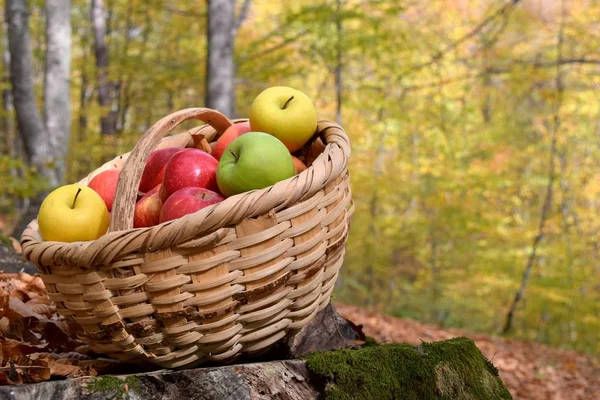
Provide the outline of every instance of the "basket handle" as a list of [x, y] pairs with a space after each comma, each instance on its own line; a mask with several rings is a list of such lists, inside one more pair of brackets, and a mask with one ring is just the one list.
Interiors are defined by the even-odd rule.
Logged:
[[121, 171], [118, 182], [111, 217], [109, 232], [132, 229], [135, 204], [138, 192], [138, 188], [146, 161], [153, 149], [160, 143], [161, 139], [181, 123], [193, 119], [202, 121], [213, 127], [217, 132], [217, 137], [233, 124], [228, 118], [216, 110], [205, 108], [188, 108], [173, 113], [162, 118], [144, 133], [129, 155]]

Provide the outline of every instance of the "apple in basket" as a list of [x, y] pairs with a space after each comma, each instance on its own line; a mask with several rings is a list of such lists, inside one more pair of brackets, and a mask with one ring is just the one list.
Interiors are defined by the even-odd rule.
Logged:
[[221, 193], [227, 197], [252, 190], [265, 188], [295, 175], [295, 168], [292, 156], [284, 144], [274, 136], [263, 132], [249, 132], [237, 138], [229, 144], [218, 163], [217, 177], [218, 185]]
[[295, 170], [295, 174], [298, 174], [303, 171], [307, 169], [307, 166], [298, 158], [294, 156], [292, 157], [294, 164]]
[[151, 190], [143, 195], [141, 199], [136, 202], [134, 213], [134, 228], [150, 227], [158, 224], [162, 205], [159, 192], [161, 185], [161, 183]]
[[165, 172], [166, 165], [172, 156], [185, 148], [181, 147], [173, 147], [171, 148], [166, 148], [152, 151], [147, 160], [143, 171], [138, 190], [143, 193], [146, 193], [150, 191], [158, 185], [162, 183]]
[[298, 150], [312, 137], [316, 130], [318, 118], [315, 106], [311, 99], [301, 91], [285, 86], [275, 86], [264, 90], [254, 99], [251, 105], [249, 121], [252, 131], [265, 132], [274, 136], [283, 142], [290, 152]]
[[165, 171], [163, 181], [159, 192], [161, 200], [164, 204], [170, 195], [174, 193], [178, 190], [185, 187], [202, 187], [217, 192], [218, 190], [216, 174], [218, 162], [213, 156], [202, 150], [191, 148], [187, 148], [173, 155], [170, 159], [165, 167]]
[[112, 210], [112, 206], [116, 192], [117, 185], [120, 173], [120, 169], [113, 168], [101, 172], [92, 178], [88, 184], [88, 187], [92, 189], [97, 193], [98, 193], [105, 203], [108, 210], [110, 213]]
[[73, 242], [95, 240], [106, 233], [110, 223], [110, 216], [105, 203], [101, 196], [92, 189], [86, 186], [77, 184], [70, 184], [59, 187], [46, 196], [40, 207], [37, 219], [39, 226], [39, 231], [44, 241], [50, 241]]
[[229, 144], [238, 137], [242, 135], [251, 131], [250, 124], [249, 122], [242, 122], [240, 123], [236, 123], [227, 128], [215, 143], [214, 147], [211, 154], [218, 160], [220, 160], [221, 156]]
[[201, 209], [224, 200], [224, 199], [220, 194], [204, 188], [198, 187], [186, 187], [178, 190], [168, 197], [168, 198], [163, 205], [160, 214], [160, 223], [179, 218], [191, 213], [193, 213]]

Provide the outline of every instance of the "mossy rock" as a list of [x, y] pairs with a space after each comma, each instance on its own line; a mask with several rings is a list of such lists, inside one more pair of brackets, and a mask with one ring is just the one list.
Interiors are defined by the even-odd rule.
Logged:
[[306, 358], [309, 369], [323, 380], [326, 399], [379, 400], [394, 399], [447, 400], [513, 399], [498, 375], [498, 371], [476, 346], [472, 339], [464, 338], [455, 338], [449, 340], [431, 343], [423, 343], [418, 346], [403, 344], [372, 345], [359, 350], [342, 350], [330, 352], [314, 353]]

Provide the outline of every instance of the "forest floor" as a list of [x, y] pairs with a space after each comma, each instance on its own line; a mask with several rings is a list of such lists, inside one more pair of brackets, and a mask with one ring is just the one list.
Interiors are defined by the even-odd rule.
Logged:
[[577, 352], [559, 349], [540, 344], [502, 338], [480, 333], [472, 333], [457, 329], [444, 329], [431, 325], [427, 325], [408, 319], [395, 318], [362, 308], [345, 304], [335, 303], [335, 307], [340, 314], [358, 325], [362, 325], [364, 333], [380, 342], [397, 342], [418, 344], [422, 341], [430, 342], [463, 336], [473, 339], [482, 352], [498, 368], [501, 378], [515, 399], [548, 400], [581, 400], [600, 399], [600, 361], [591, 357]]

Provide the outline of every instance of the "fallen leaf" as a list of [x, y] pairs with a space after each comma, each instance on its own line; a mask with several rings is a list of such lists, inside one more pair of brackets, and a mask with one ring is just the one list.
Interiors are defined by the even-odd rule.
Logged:
[[67, 363], [61, 363], [57, 361], [49, 363], [50, 367], [50, 371], [51, 375], [55, 376], [68, 377], [75, 377], [83, 375], [82, 370], [78, 366]]
[[3, 334], [6, 335], [8, 334], [10, 322], [8, 318], [3, 316], [4, 317], [0, 318], [0, 332], [1, 330]]
[[18, 297], [10, 297], [9, 302], [9, 307], [14, 311], [19, 314], [23, 317], [35, 317], [40, 320], [44, 319], [43, 316], [35, 312], [28, 306]]

